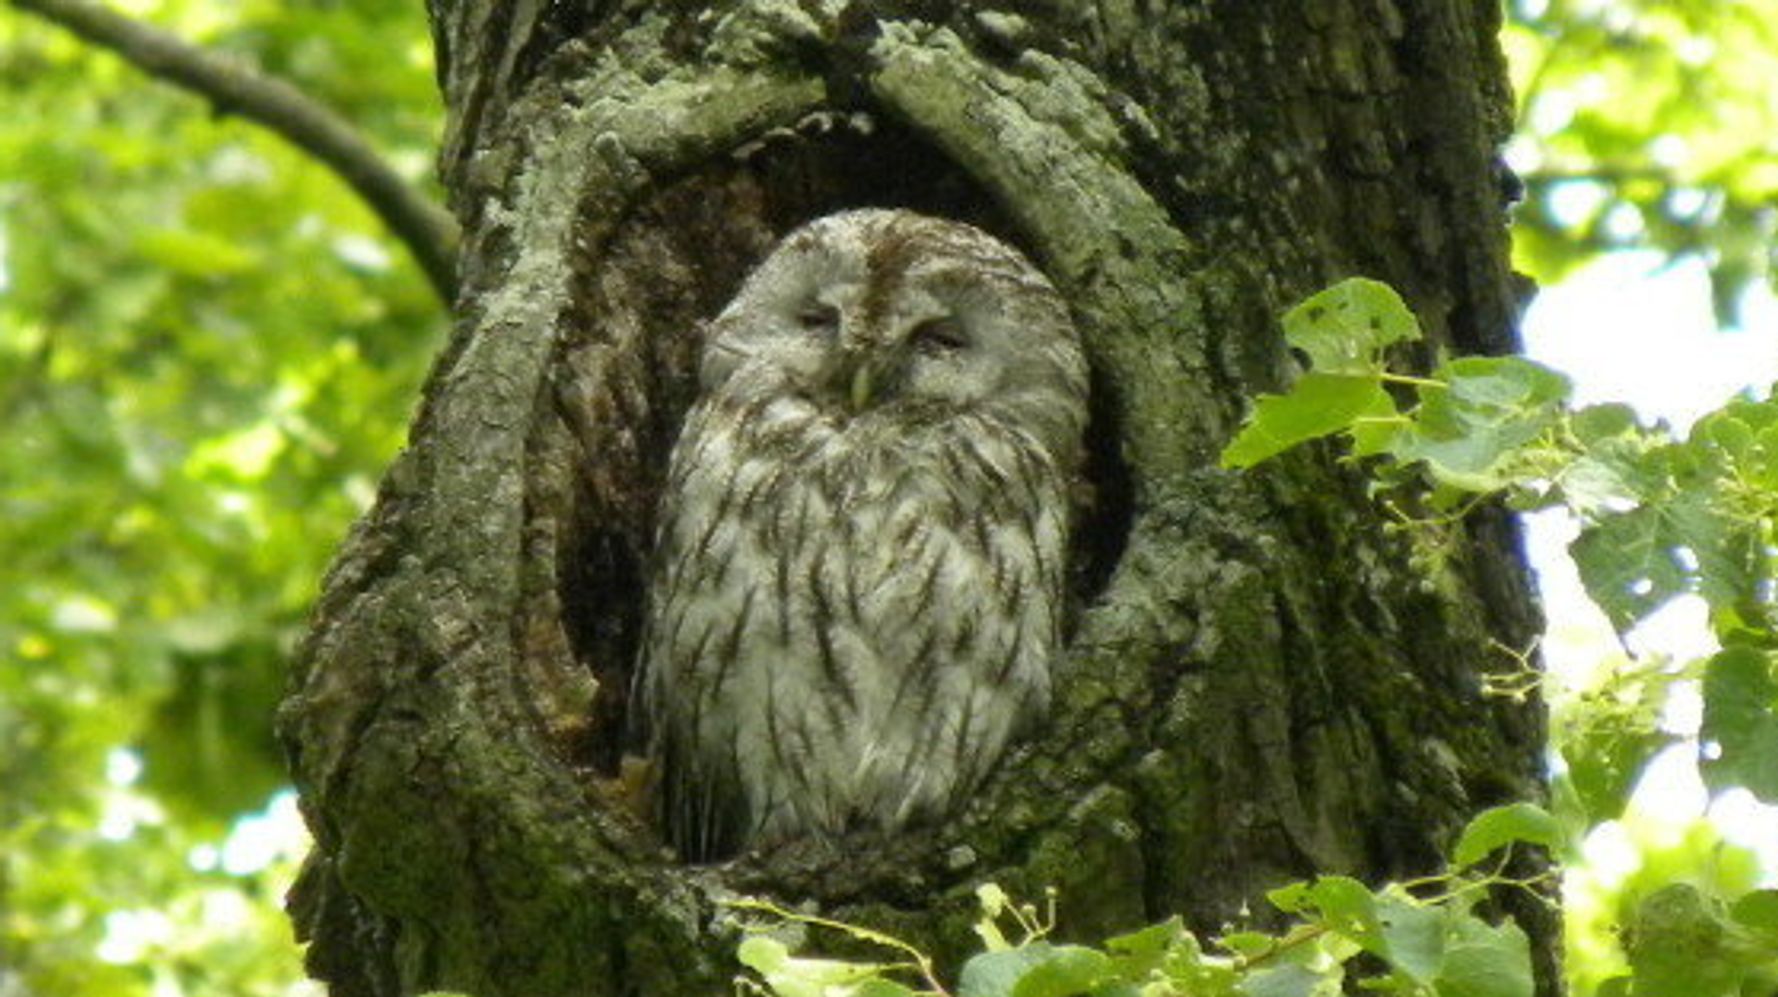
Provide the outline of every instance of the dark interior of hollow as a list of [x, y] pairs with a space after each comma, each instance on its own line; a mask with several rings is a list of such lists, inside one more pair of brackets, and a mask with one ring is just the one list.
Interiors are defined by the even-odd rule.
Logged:
[[[604, 244], [588, 251], [570, 336], [601, 337], [600, 324], [615, 304], [597, 300], [598, 268], [628, 265], [646, 273], [647, 300], [622, 302], [647, 331], [649, 410], [638, 427], [637, 494], [613, 515], [610, 501], [580, 503], [567, 529], [556, 571], [566, 629], [577, 658], [592, 668], [601, 687], [592, 719], [562, 747], [574, 763], [607, 776], [617, 773], [623, 754], [638, 752], [638, 726], [627, 716], [629, 683], [640, 634], [655, 506], [671, 444], [685, 411], [695, 398], [696, 325], [716, 313], [777, 238], [812, 218], [853, 207], [902, 207], [973, 224], [1029, 252], [1031, 246], [992, 197], [939, 151], [906, 129], [878, 118], [865, 130], [839, 117], [764, 138], [716, 165], [665, 184], [637, 207]], [[1108, 386], [1095, 367], [1083, 499], [1076, 525], [1070, 586], [1075, 606], [1087, 605], [1104, 588], [1123, 551], [1133, 514], [1133, 500]], [[1092, 331], [1083, 329], [1092, 359]]]

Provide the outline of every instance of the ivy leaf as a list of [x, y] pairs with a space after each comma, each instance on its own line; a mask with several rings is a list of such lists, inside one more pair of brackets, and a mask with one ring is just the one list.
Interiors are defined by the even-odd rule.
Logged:
[[1349, 278], [1319, 292], [1288, 311], [1282, 321], [1287, 342], [1307, 354], [1312, 368], [1319, 373], [1373, 377], [1382, 371], [1380, 352], [1393, 343], [1421, 339], [1417, 321], [1395, 290], [1385, 283], [1363, 278]]
[[1714, 789], [1742, 785], [1765, 803], [1778, 802], [1778, 685], [1771, 656], [1754, 648], [1732, 647], [1717, 654], [1707, 663], [1703, 685], [1703, 715], [1700, 737], [1719, 746], [1720, 756], [1702, 761], [1702, 775]]
[[1555, 849], [1561, 842], [1560, 826], [1553, 816], [1541, 808], [1531, 804], [1520, 802], [1486, 810], [1472, 819], [1462, 833], [1453, 853], [1454, 864], [1461, 867], [1475, 864], [1496, 850], [1510, 843], [1520, 841]]
[[1362, 420], [1385, 422], [1399, 418], [1394, 403], [1375, 376], [1324, 373], [1319, 371], [1306, 374], [1285, 395], [1260, 395], [1245, 425], [1220, 455], [1222, 468], [1245, 469], [1303, 442], [1351, 429]]

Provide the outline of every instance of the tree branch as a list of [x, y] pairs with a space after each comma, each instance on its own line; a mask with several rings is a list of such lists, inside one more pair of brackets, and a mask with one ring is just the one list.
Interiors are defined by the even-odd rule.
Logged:
[[61, 25], [92, 44], [113, 51], [146, 72], [204, 96], [224, 111], [237, 113], [272, 130], [321, 161], [347, 182], [408, 248], [446, 304], [454, 298], [458, 227], [451, 215], [396, 174], [350, 123], [297, 89], [242, 62], [193, 46], [166, 32], [118, 14], [90, 0], [11, 0], [12, 5]]

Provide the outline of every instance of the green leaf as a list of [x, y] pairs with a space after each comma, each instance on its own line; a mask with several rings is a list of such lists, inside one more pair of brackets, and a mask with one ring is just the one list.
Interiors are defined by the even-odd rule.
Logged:
[[743, 939], [737, 949], [737, 957], [742, 965], [757, 972], [779, 997], [899, 997], [912, 993], [906, 986], [881, 978], [880, 973], [889, 968], [887, 964], [793, 957], [783, 943], [767, 936], [755, 935]]
[[1335, 963], [1325, 969], [1316, 969], [1295, 963], [1254, 971], [1241, 981], [1239, 992], [1246, 997], [1337, 997], [1341, 992], [1341, 984], [1344, 974], [1339, 964]]
[[1762, 889], [1750, 892], [1740, 897], [1731, 905], [1730, 916], [1740, 924], [1772, 939], [1773, 957], [1778, 960], [1778, 889]]
[[1319, 292], [1289, 310], [1282, 319], [1288, 344], [1305, 352], [1315, 372], [1366, 377], [1381, 373], [1380, 351], [1395, 342], [1420, 340], [1421, 334], [1415, 318], [1395, 290], [1387, 284], [1364, 278], [1349, 278]]
[[1377, 912], [1383, 945], [1380, 953], [1389, 965], [1418, 983], [1430, 983], [1441, 970], [1445, 953], [1446, 918], [1440, 910], [1393, 896], [1379, 897]]
[[1297, 913], [1309, 907], [1311, 882], [1307, 881], [1297, 881], [1266, 892], [1266, 899], [1280, 911], [1286, 913]]
[[1688, 883], [1672, 883], [1649, 894], [1638, 904], [1624, 938], [1624, 947], [1635, 976], [1631, 993], [1653, 997], [1728, 997], [1739, 992], [1739, 983], [1749, 966], [1736, 954], [1728, 927], [1717, 909], [1719, 903]]
[[1586, 406], [1573, 412], [1571, 416], [1571, 428], [1580, 443], [1588, 450], [1608, 440], [1621, 437], [1634, 437], [1640, 435], [1640, 426], [1634, 409], [1623, 403], [1609, 403]]
[[1461, 835], [1453, 853], [1453, 863], [1461, 867], [1477, 863], [1496, 850], [1512, 842], [1523, 842], [1556, 849], [1562, 840], [1560, 825], [1548, 812], [1533, 804], [1520, 802], [1486, 810], [1471, 820]]
[[1063, 945], [1051, 947], [1046, 958], [1027, 969], [1012, 989], [1013, 997], [1070, 997], [1084, 992], [1107, 980], [1113, 962], [1105, 953], [1083, 946]]
[[1176, 915], [1168, 920], [1126, 934], [1110, 937], [1106, 942], [1106, 947], [1111, 953], [1140, 957], [1159, 956], [1186, 936], [1182, 918]]
[[1395, 405], [1376, 377], [1312, 372], [1303, 376], [1285, 395], [1260, 395], [1243, 428], [1221, 453], [1221, 467], [1235, 469], [1249, 467], [1304, 442], [1348, 430], [1363, 420], [1389, 421], [1399, 417]]
[[1433, 988], [1439, 997], [1531, 997], [1534, 991], [1529, 942], [1523, 930], [1509, 921], [1495, 927], [1471, 915], [1453, 911], [1446, 934], [1443, 960]]
[[1499, 490], [1515, 483], [1514, 468], [1524, 460], [1522, 451], [1558, 424], [1571, 387], [1565, 376], [1520, 357], [1465, 357], [1442, 365], [1432, 376], [1446, 386], [1422, 388], [1420, 407], [1414, 412], [1412, 425], [1396, 436], [1390, 451], [1402, 462], [1423, 461], [1437, 479], [1478, 493]]
[[1778, 802], [1778, 687], [1772, 655], [1754, 648], [1732, 647], [1717, 654], [1707, 663], [1703, 685], [1703, 719], [1699, 737], [1718, 746], [1719, 756], [1703, 760], [1700, 768], [1708, 784], [1717, 789], [1742, 785], [1767, 804]]
[[1167, 921], [1148, 926], [1137, 931], [1113, 937], [1106, 941], [1106, 948], [1113, 956], [1119, 971], [1128, 978], [1137, 979], [1145, 977], [1152, 971], [1160, 967], [1169, 955], [1188, 944], [1196, 952], [1196, 942], [1185, 929], [1181, 918], [1177, 915]]
[[1764, 554], [1759, 522], [1734, 513], [1707, 484], [1697, 483], [1636, 509], [1606, 517], [1585, 528], [1569, 549], [1588, 593], [1618, 629], [1626, 629], [1674, 596], [1695, 589], [1718, 611], [1758, 599]]
[[959, 997], [1013, 997], [1017, 985], [1027, 972], [1044, 961], [1050, 954], [1051, 947], [1047, 942], [1037, 941], [1018, 948], [985, 952], [972, 957], [963, 966], [959, 979]]
[[1324, 876], [1315, 880], [1309, 891], [1310, 900], [1318, 908], [1330, 930], [1352, 940], [1368, 951], [1381, 955], [1386, 951], [1376, 897], [1363, 883], [1349, 877], [1339, 876]]
[[776, 939], [759, 935], [754, 935], [743, 939], [737, 949], [737, 959], [741, 964], [762, 974], [776, 972], [788, 963], [790, 956], [788, 947]]

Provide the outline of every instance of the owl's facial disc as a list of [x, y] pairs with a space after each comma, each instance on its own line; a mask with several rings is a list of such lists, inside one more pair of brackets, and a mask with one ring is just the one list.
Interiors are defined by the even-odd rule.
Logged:
[[973, 343], [962, 316], [941, 312], [926, 318], [852, 323], [842, 332], [840, 347], [832, 353], [823, 381], [828, 396], [841, 402], [848, 413], [854, 417], [875, 406], [889, 404], [901, 398], [951, 397], [951, 393], [920, 390], [931, 382], [935, 372], [965, 364]]

